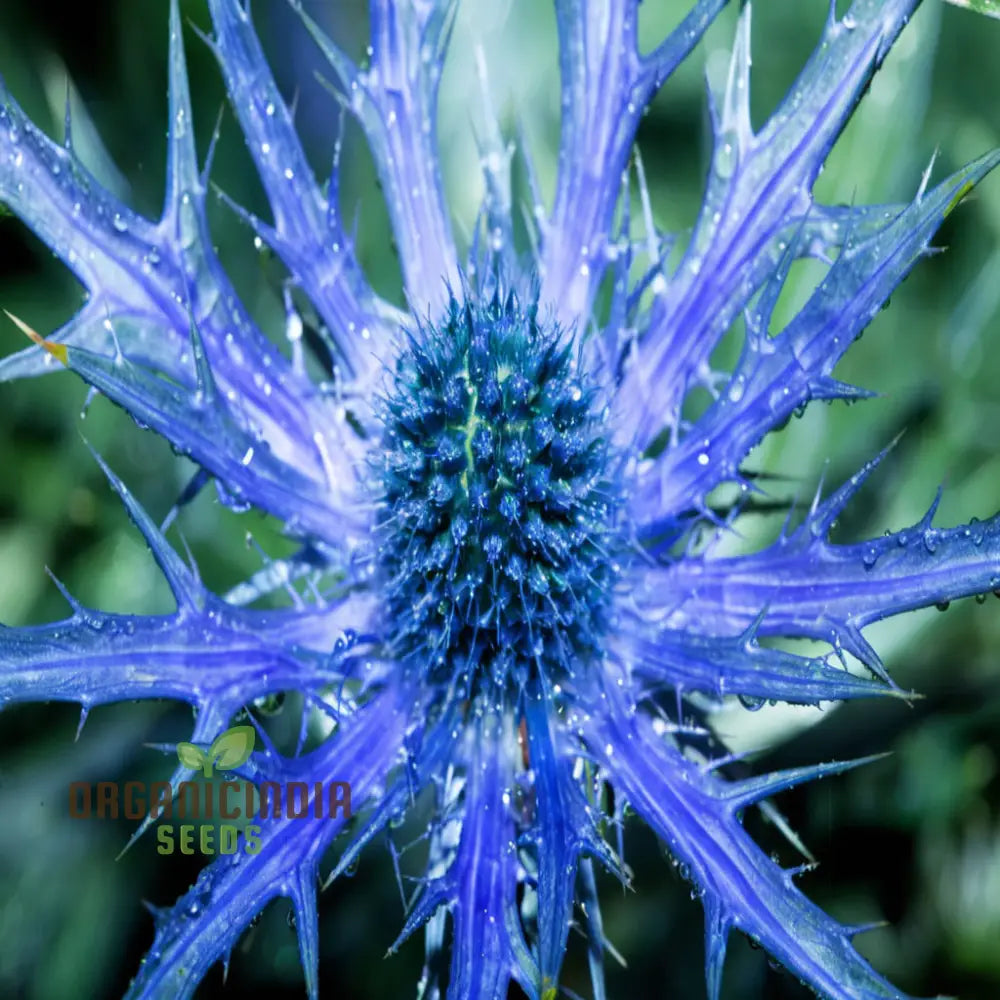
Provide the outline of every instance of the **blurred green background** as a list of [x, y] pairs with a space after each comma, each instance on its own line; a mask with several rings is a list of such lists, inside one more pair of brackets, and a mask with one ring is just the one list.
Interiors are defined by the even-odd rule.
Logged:
[[[893, 750], [892, 757], [841, 778], [787, 794], [778, 805], [821, 863], [803, 889], [844, 922], [890, 921], [858, 942], [876, 966], [908, 993], [992, 1000], [1000, 995], [1000, 604], [991, 599], [906, 616], [867, 632], [900, 684], [927, 696], [913, 704], [851, 705], [830, 711], [726, 708], [715, 720], [720, 735], [735, 746], [761, 750], [760, 767], [784, 766]], [[991, 515], [1000, 507], [1000, 181], [994, 177], [949, 218], [935, 243], [950, 249], [921, 263], [841, 366], [838, 374], [883, 394], [862, 406], [815, 406], [763, 445], [749, 464], [789, 476], [774, 492], [808, 500], [821, 474], [837, 484], [904, 428], [908, 432], [835, 529], [843, 541], [918, 521], [943, 481], [939, 525]], [[34, 1000], [120, 996], [152, 936], [152, 922], [138, 901], [168, 904], [194, 880], [195, 862], [157, 856], [152, 837], [115, 862], [130, 824], [69, 822], [64, 793], [70, 780], [165, 777], [170, 764], [142, 743], [187, 738], [191, 713], [171, 706], [129, 704], [96, 710], [74, 744], [78, 710], [60, 705], [15, 707], [0, 717], [0, 997]], [[157, 519], [165, 516], [193, 468], [101, 398], [82, 413], [87, 391], [72, 375], [0, 386], [0, 621], [13, 626], [62, 618], [68, 609], [44, 571], [47, 565], [84, 604], [117, 611], [169, 611], [170, 595], [80, 437], [97, 448]], [[155, 216], [163, 193], [167, 0], [110, 0], [71, 7], [48, 0], [7, 0], [0, 9], [0, 71], [15, 97], [41, 127], [59, 139], [68, 81], [81, 151], [91, 169], [139, 209]], [[911, 197], [935, 148], [940, 176], [1000, 142], [1000, 24], [927, 0], [876, 81], [818, 183], [827, 201], [896, 201]], [[481, 189], [471, 128], [482, 111], [472, 80], [475, 41], [485, 50], [496, 105], [511, 135], [518, 121], [529, 138], [546, 192], [551, 197], [558, 118], [554, 18], [548, 4], [529, 0], [465, 0], [443, 83], [440, 127], [446, 182], [461, 241], [467, 238]], [[606, 930], [628, 968], [609, 960], [610, 995], [701, 997], [701, 912], [649, 834], [635, 824], [625, 840], [637, 892], [626, 895], [609, 879], [602, 879]], [[322, 996], [348, 998], [412, 996], [423, 955], [416, 939], [388, 961], [382, 958], [403, 918], [386, 852], [373, 848], [355, 875], [321, 896]], [[722, 85], [736, 12], [730, 10], [654, 103], [638, 135], [659, 226], [683, 234], [695, 219], [709, 148], [703, 77]], [[70, 275], [15, 219], [0, 216], [0, 303], [45, 333], [72, 316], [82, 293]], [[326, 172], [337, 122], [337, 108], [313, 75], [322, 69], [282, 0], [256, 0], [253, 11], [285, 93], [299, 92], [299, 122], [318, 173]], [[208, 585], [224, 590], [261, 565], [250, 537], [272, 554], [288, 551], [276, 524], [256, 513], [232, 515], [206, 490], [179, 520]], [[758, 126], [789, 85], [818, 36], [827, 8], [826, 0], [781, 0], [754, 9], [753, 106]], [[198, 996], [302, 996], [294, 937], [279, 902], [239, 941], [225, 989], [216, 968]], [[343, 205], [357, 208], [359, 255], [381, 294], [401, 302], [399, 273], [367, 153], [352, 126], [347, 127]], [[253, 251], [250, 234], [224, 206], [212, 203], [212, 221], [220, 253], [263, 328], [281, 334], [274, 265]], [[727, 1000], [805, 997], [808, 992], [734, 935], [724, 991]], [[232, 116], [227, 110], [213, 178], [230, 196], [266, 216], [268, 211]], [[225, 97], [211, 54], [189, 29], [186, 38], [201, 150]], [[367, 28], [363, 3], [306, 4], [350, 48], [360, 54]], [[687, 7], [671, 0], [642, 5], [642, 39], [651, 48]], [[787, 315], [815, 283], [817, 272], [804, 264], [794, 274], [783, 305]], [[565, 984], [588, 995], [580, 938], [573, 936]], [[750, 821], [763, 845], [791, 863], [795, 854], [764, 821]], [[746, 545], [774, 536], [773, 521], [747, 522]], [[203, 0], [182, 0], [184, 17], [208, 30]], [[24, 338], [0, 322], [0, 352], [20, 350]]]

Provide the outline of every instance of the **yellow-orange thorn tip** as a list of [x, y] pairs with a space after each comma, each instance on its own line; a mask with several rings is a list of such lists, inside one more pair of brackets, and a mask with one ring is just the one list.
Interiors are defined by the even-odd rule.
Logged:
[[68, 365], [68, 350], [66, 345], [45, 339], [27, 324], [8, 310], [2, 310], [12, 322], [30, 339], [43, 348], [64, 365]]

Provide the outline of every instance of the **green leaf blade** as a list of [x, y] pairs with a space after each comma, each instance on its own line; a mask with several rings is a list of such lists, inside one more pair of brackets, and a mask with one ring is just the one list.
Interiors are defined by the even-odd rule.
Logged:
[[970, 11], [988, 16], [996, 19], [1000, 19], [1000, 0], [945, 0], [950, 4]]

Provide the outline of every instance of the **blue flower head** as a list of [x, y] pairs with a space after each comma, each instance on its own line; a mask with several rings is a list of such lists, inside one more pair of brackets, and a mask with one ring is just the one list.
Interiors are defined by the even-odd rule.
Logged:
[[[569, 929], [577, 916], [588, 941], [594, 997], [604, 997], [595, 863], [628, 883], [619, 834], [628, 808], [650, 826], [685, 872], [704, 906], [707, 995], [718, 1000], [729, 932], [741, 930], [819, 994], [839, 1000], [901, 997], [853, 948], [855, 929], [829, 918], [743, 829], [744, 812], [785, 789], [856, 765], [838, 762], [736, 780], [726, 759], [693, 739], [686, 700], [702, 711], [729, 696], [804, 704], [901, 694], [862, 631], [896, 613], [1000, 588], [1000, 519], [941, 529], [927, 516], [910, 529], [856, 544], [833, 544], [829, 528], [879, 460], [814, 504], [802, 522], [757, 551], [723, 555], [703, 537], [729, 535], [756, 489], [742, 463], [762, 437], [814, 400], [859, 399], [867, 393], [834, 377], [834, 367], [927, 248], [936, 228], [1000, 157], [992, 152], [898, 206], [822, 206], [811, 192], [827, 155], [917, 0], [856, 0], [840, 19], [832, 2], [821, 41], [784, 100], [756, 132], [749, 118], [750, 4], [743, 6], [724, 94], [711, 107], [714, 148], [702, 209], [678, 262], [665, 235], [631, 226], [636, 128], [646, 106], [723, 8], [726, 0], [698, 0], [671, 35], [646, 55], [637, 48], [637, 0], [555, 0], [562, 86], [558, 173], [551, 209], [534, 194], [525, 249], [497, 122], [482, 124], [485, 196], [471, 249], [458, 256], [436, 152], [436, 99], [457, 0], [371, 0], [369, 58], [355, 64], [293, 0], [371, 148], [399, 251], [408, 308], [404, 312], [372, 291], [341, 216], [336, 174], [317, 184], [243, 2], [210, 0], [211, 46], [271, 208], [270, 222], [234, 207], [287, 268], [287, 352], [256, 326], [215, 255], [205, 211], [209, 169], [196, 155], [177, 0], [170, 11], [168, 172], [163, 215], [146, 219], [102, 188], [73, 152], [45, 137], [0, 88], [0, 197], [72, 270], [89, 294], [74, 319], [47, 337], [14, 320], [38, 345], [0, 363], [5, 380], [67, 367], [201, 467], [191, 491], [214, 479], [225, 502], [274, 514], [301, 550], [222, 597], [210, 592], [116, 476], [104, 470], [171, 586], [177, 610], [163, 616], [114, 615], [78, 604], [63, 622], [0, 632], [0, 704], [58, 699], [92, 705], [143, 698], [177, 698], [196, 709], [193, 743], [209, 745], [242, 709], [275, 692], [301, 692], [307, 718], [322, 712], [332, 733], [315, 749], [286, 756], [266, 740], [239, 773], [254, 780], [349, 781], [356, 817], [263, 820], [260, 851], [210, 863], [172, 909], [157, 912], [154, 942], [128, 993], [136, 999], [188, 997], [270, 899], [290, 898], [308, 996], [319, 996], [317, 894], [320, 865], [337, 839], [331, 882], [376, 835], [389, 834], [418, 799], [431, 803], [425, 871], [401, 921], [400, 941], [423, 926], [428, 947], [421, 997], [502, 998], [513, 981], [535, 1000], [556, 997]], [[777, 330], [772, 315], [793, 263], [819, 260], [826, 272], [798, 313]], [[327, 378], [315, 378], [291, 292], [315, 309]], [[311, 583], [296, 607], [263, 610], [256, 600], [295, 576]], [[745, 335], [731, 372], [712, 371], [713, 350], [736, 323]], [[829, 655], [806, 656], [758, 638], [805, 638], [829, 644]], [[722, 515], [707, 499], [720, 484], [735, 484], [736, 502]], [[692, 422], [684, 401], [707, 386], [713, 401]], [[847, 670], [848, 653], [868, 671]]]

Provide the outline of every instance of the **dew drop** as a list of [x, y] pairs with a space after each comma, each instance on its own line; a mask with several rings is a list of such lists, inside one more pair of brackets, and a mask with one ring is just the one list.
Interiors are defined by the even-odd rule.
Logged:
[[734, 140], [726, 138], [718, 146], [714, 164], [714, 170], [717, 176], [725, 180], [731, 177], [735, 170], [737, 158], [737, 148]]

